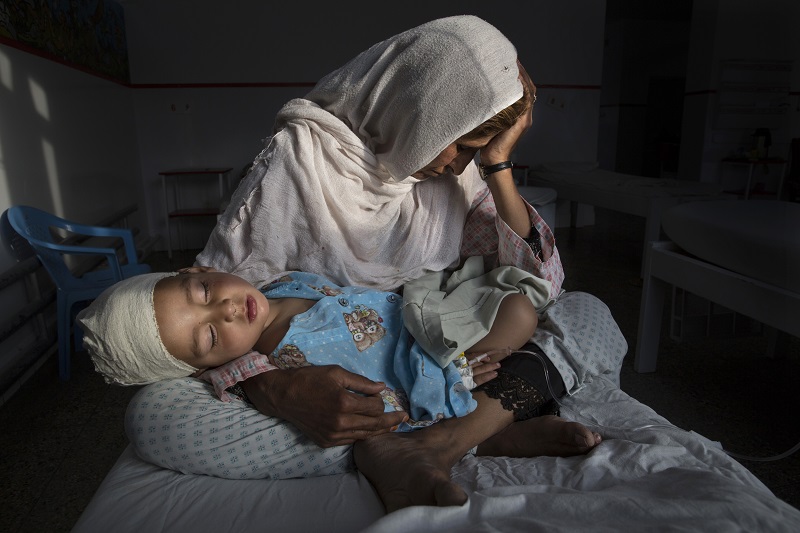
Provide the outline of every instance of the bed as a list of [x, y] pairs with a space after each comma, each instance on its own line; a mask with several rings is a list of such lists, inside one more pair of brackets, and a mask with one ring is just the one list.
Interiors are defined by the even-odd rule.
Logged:
[[759, 321], [771, 328], [770, 335], [787, 334], [800, 337], [800, 231], [800, 204], [770, 200], [689, 202], [672, 207], [663, 214], [664, 231], [670, 240], [654, 242], [648, 245], [639, 318], [638, 336], [634, 367], [637, 372], [653, 372], [656, 368], [664, 299], [667, 289], [673, 285]]
[[258, 532], [262, 531], [303, 532], [502, 531], [506, 532], [686, 530], [707, 531], [800, 531], [800, 511], [779, 499], [750, 472], [724, 452], [719, 445], [698, 434], [678, 429], [651, 409], [631, 397], [606, 378], [596, 378], [575, 394], [563, 400], [562, 417], [603, 425], [604, 442], [584, 457], [523, 459], [466, 457], [453, 468], [453, 478], [470, 494], [465, 506], [444, 508], [416, 506], [385, 515], [381, 503], [366, 479], [358, 473], [283, 481], [241, 481], [180, 474], [144, 463], [128, 447], [111, 469], [74, 528], [72, 533], [117, 532]]
[[547, 162], [529, 168], [526, 185], [553, 188], [557, 193], [558, 199], [570, 201], [570, 227], [576, 227], [578, 204], [585, 204], [643, 217], [645, 221], [644, 243], [660, 239], [661, 217], [665, 209], [683, 202], [701, 199], [735, 199], [734, 195], [724, 193], [721, 185], [684, 180], [639, 176], [600, 169], [597, 162]]

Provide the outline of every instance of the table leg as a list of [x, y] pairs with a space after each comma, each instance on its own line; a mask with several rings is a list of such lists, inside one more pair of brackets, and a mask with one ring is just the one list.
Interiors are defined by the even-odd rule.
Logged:
[[756, 164], [752, 162], [749, 164], [749, 168], [748, 177], [744, 193], [744, 198], [745, 200], [749, 199], [750, 188], [755, 165]]

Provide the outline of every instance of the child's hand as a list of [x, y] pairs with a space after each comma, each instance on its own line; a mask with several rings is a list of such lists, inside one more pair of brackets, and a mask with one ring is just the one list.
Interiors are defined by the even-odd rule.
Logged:
[[499, 363], [515, 351], [510, 348], [503, 348], [501, 349], [497, 349], [485, 351], [480, 351], [468, 353], [465, 354], [470, 366], [475, 366], [482, 362], [483, 363], [493, 362], [494, 363]]
[[497, 362], [493, 362], [487, 358], [470, 364], [472, 371], [472, 379], [477, 387], [497, 377], [497, 370], [501, 365]]

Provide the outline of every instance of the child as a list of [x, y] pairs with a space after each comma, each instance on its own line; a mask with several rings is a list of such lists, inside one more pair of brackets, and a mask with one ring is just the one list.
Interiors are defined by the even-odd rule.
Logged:
[[[428, 425], [440, 419], [466, 415], [476, 407], [465, 381], [471, 382], [469, 369], [490, 378], [501, 356], [492, 355], [489, 364], [470, 366], [464, 356], [443, 366], [424, 351], [403, 325], [403, 299], [394, 293], [359, 287], [339, 287], [319, 275], [294, 272], [259, 290], [242, 278], [206, 267], [192, 267], [179, 272], [147, 274], [124, 280], [106, 291], [77, 317], [84, 332], [84, 342], [98, 370], [110, 382], [126, 385], [144, 384], [168, 378], [196, 375], [212, 383], [221, 399], [230, 400], [228, 389], [250, 376], [277, 368], [335, 364], [387, 385], [382, 394], [386, 410], [404, 410], [411, 417], [397, 429], [405, 431]], [[500, 349], [505, 354], [524, 345], [531, 337], [537, 324], [536, 307], [524, 292], [503, 296], [490, 332], [466, 352], [473, 355]]]

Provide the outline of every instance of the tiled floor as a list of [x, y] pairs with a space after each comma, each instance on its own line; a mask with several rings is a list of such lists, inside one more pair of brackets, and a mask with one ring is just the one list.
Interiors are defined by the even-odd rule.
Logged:
[[[608, 211], [597, 211], [597, 224], [576, 230], [558, 229], [556, 235], [567, 274], [565, 289], [592, 292], [609, 305], [631, 347], [622, 370], [622, 388], [676, 424], [721, 442], [727, 450], [751, 456], [770, 456], [785, 451], [800, 441], [800, 424], [795, 423], [800, 409], [800, 341], [792, 338], [784, 358], [772, 360], [764, 356], [766, 341], [757, 335], [676, 343], [663, 334], [656, 374], [637, 374], [632, 369], [641, 287], [638, 273], [644, 227], [641, 219]], [[55, 357], [50, 360], [0, 408], [0, 478], [2, 482], [0, 513], [0, 532], [68, 532], [126, 444], [121, 421], [127, 402], [136, 389], [108, 386], [95, 374], [85, 354], [74, 354], [72, 379], [66, 384], [58, 381]], [[782, 460], [764, 463], [742, 460], [777, 496], [800, 508], [800, 452]], [[162, 252], [149, 258], [157, 270], [183, 267], [193, 262], [194, 252], [177, 254], [171, 265]]]

